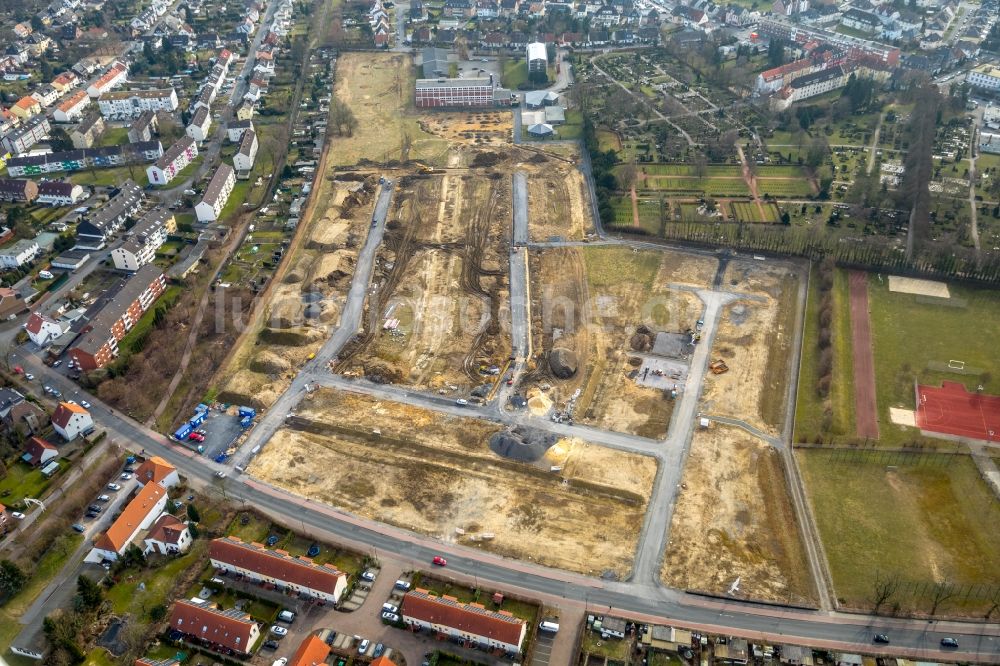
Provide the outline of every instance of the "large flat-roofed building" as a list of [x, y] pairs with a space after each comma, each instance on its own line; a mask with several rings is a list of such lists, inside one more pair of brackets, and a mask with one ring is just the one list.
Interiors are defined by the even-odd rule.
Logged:
[[185, 135], [176, 141], [154, 164], [147, 167], [147, 175], [149, 183], [153, 185], [165, 185], [172, 181], [174, 177], [197, 157], [198, 153], [197, 145], [194, 139]]
[[417, 107], [424, 108], [473, 107], [491, 107], [495, 105], [494, 97], [495, 81], [492, 76], [487, 78], [443, 79], [417, 79], [415, 86], [415, 103]]
[[85, 324], [80, 335], [72, 344], [69, 354], [84, 371], [94, 370], [105, 366], [118, 356], [118, 343], [162, 294], [166, 287], [166, 279], [162, 271], [154, 264], [147, 264], [126, 280], [112, 297], [101, 305]]
[[209, 546], [210, 561], [217, 570], [240, 574], [252, 580], [273, 585], [285, 590], [297, 593], [301, 596], [315, 598], [334, 603], [338, 602], [347, 588], [347, 574], [328, 564], [317, 564], [306, 558], [296, 558], [281, 550], [270, 550], [260, 544], [244, 542], [231, 536], [214, 539]]
[[205, 190], [202, 199], [195, 207], [197, 219], [202, 222], [216, 221], [226, 204], [235, 184], [235, 170], [226, 163], [221, 163]]
[[178, 97], [173, 87], [165, 89], [118, 91], [102, 94], [98, 101], [98, 105], [103, 116], [116, 119], [133, 118], [147, 111], [159, 111], [174, 112], [178, 106]]
[[967, 81], [971, 86], [982, 89], [996, 91], [1000, 90], [1000, 67], [989, 64], [984, 64], [967, 73]]
[[527, 633], [527, 623], [505, 611], [491, 611], [476, 603], [463, 603], [452, 597], [434, 595], [425, 590], [418, 588], [404, 595], [401, 613], [403, 622], [409, 626], [429, 630], [438, 634], [473, 643], [482, 648], [491, 649], [501, 649], [510, 654], [519, 653]]
[[548, 63], [547, 47], [544, 43], [538, 42], [532, 42], [527, 45], [526, 50], [526, 60], [529, 73], [532, 72], [546, 72]]

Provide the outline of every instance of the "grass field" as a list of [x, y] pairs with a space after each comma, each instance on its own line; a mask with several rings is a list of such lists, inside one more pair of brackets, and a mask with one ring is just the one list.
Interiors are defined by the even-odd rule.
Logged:
[[[1000, 583], [1000, 532], [994, 528], [1000, 523], [1000, 505], [982, 480], [970, 457], [958, 455], [915, 454], [906, 458], [882, 454], [799, 449], [796, 453], [827, 555], [837, 597], [850, 607], [869, 608], [876, 575], [900, 577], [901, 585], [898, 601], [904, 611], [929, 612], [926, 585], [937, 583], [991, 586], [995, 592]], [[980, 615], [989, 605], [971, 598], [954, 601], [938, 612], [967, 612]]]
[[[647, 164], [640, 167], [640, 172], [649, 176], [684, 176], [693, 177], [697, 176], [696, 169], [693, 165], [683, 164]], [[727, 165], [717, 164], [715, 165], [705, 165], [705, 177], [717, 176], [741, 177], [741, 168], [737, 165]]]
[[733, 216], [738, 220], [744, 222], [769, 223], [776, 223], [780, 221], [780, 212], [776, 204], [772, 203], [763, 203], [760, 208], [753, 202], [731, 202], [730, 204]]
[[[888, 291], [888, 280], [880, 281], [874, 274], [868, 280], [881, 439], [884, 443], [897, 443], [913, 436], [913, 430], [892, 425], [888, 417], [888, 409], [892, 406], [914, 409], [914, 381], [935, 385], [947, 380], [962, 382], [972, 391], [981, 383], [986, 393], [1000, 395], [1000, 372], [998, 372], [996, 351], [1000, 348], [1000, 327], [994, 324], [1000, 320], [1000, 293], [993, 291], [949, 284], [951, 298], [937, 303], [924, 297]], [[977, 369], [976, 374], [966, 375], [930, 370], [927, 363], [946, 363], [952, 359], [964, 361], [966, 369]]]
[[832, 348], [834, 352], [833, 377], [829, 397], [822, 401], [816, 391], [818, 377], [819, 349], [816, 343], [819, 333], [819, 313], [821, 293], [818, 287], [819, 279], [814, 269], [810, 279], [807, 307], [805, 315], [802, 351], [796, 404], [795, 441], [802, 442], [813, 439], [817, 434], [852, 437], [855, 433], [853, 384], [852, 345], [850, 326], [847, 273], [841, 270], [835, 272], [833, 295]]
[[802, 198], [812, 196], [814, 192], [811, 182], [803, 178], [787, 179], [779, 179], [775, 178], [759, 177], [757, 181], [757, 186], [758, 192], [761, 197], [768, 195], [778, 198]]
[[638, 181], [637, 187], [646, 190], [689, 193], [703, 193], [707, 195], [749, 196], [750, 192], [749, 188], [742, 179], [731, 177], [712, 177], [700, 178], [692, 176], [659, 176]]
[[[0, 482], [0, 493], [4, 494], [3, 501], [5, 505], [12, 506], [20, 503], [24, 497], [39, 498], [52, 481], [45, 477], [39, 469], [29, 467], [26, 463], [19, 461], [15, 464], [11, 465], [7, 468], [7, 475]], [[66, 467], [65, 460], [60, 466]]]

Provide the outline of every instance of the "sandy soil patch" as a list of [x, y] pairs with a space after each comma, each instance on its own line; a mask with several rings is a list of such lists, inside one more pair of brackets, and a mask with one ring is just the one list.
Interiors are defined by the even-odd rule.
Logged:
[[951, 297], [947, 283], [942, 282], [898, 276], [889, 276], [889, 290], [892, 292], [898, 292], [946, 299]]
[[[277, 433], [247, 471], [255, 477], [363, 516], [452, 541], [556, 567], [596, 575], [608, 569], [623, 577], [630, 570], [642, 517], [656, 471], [653, 458], [617, 452], [575, 439], [557, 440], [539, 464], [517, 463], [492, 453], [486, 439], [500, 427], [488, 422], [444, 415], [354, 394], [321, 390], [304, 400], [295, 420]], [[564, 467], [558, 475], [548, 471], [550, 464]]]
[[670, 530], [670, 540], [664, 558], [661, 575], [665, 583], [678, 587], [724, 594], [737, 577], [741, 578], [740, 597], [781, 602], [814, 603], [814, 594], [795, 516], [788, 494], [780, 454], [742, 430], [713, 424], [711, 428], [695, 432]]
[[890, 418], [892, 423], [903, 426], [916, 427], [915, 416], [914, 410], [894, 407], [889, 407]]
[[545, 172], [531, 174], [528, 179], [528, 203], [529, 235], [533, 241], [547, 241], [554, 237], [570, 240], [581, 240], [593, 230], [592, 219], [585, 182], [580, 171], [571, 165], [552, 160], [552, 169]]

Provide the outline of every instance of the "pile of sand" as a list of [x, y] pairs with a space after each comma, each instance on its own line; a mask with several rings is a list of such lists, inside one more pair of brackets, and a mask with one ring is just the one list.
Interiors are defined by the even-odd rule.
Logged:
[[265, 350], [252, 359], [249, 365], [250, 369], [256, 372], [267, 374], [282, 374], [290, 370], [291, 365], [286, 359], [271, 351]]
[[532, 414], [538, 416], [545, 416], [551, 409], [553, 404], [550, 398], [538, 388], [532, 388], [527, 391], [528, 401], [528, 406]]

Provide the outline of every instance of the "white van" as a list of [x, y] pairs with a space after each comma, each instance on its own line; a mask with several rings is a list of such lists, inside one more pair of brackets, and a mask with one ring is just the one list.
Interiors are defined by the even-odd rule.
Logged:
[[287, 623], [292, 623], [295, 618], [295, 613], [288, 610], [282, 610], [277, 617], [279, 621]]
[[557, 633], [559, 629], [559, 624], [555, 622], [549, 621], [542, 621], [538, 626], [541, 631], [552, 633]]

